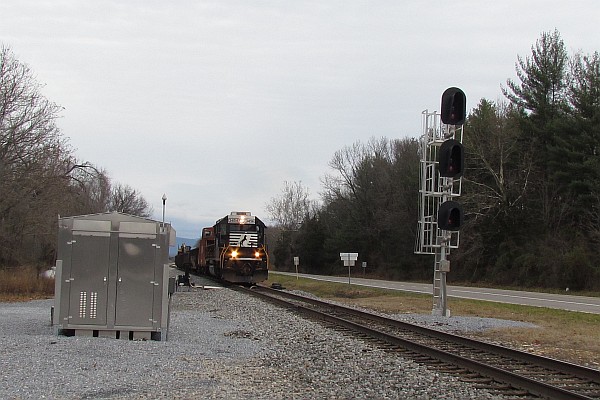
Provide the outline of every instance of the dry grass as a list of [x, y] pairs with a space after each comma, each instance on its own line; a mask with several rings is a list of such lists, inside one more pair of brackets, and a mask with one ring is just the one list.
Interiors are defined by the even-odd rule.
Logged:
[[[461, 299], [449, 298], [449, 305], [452, 315], [461, 316], [487, 317], [534, 323], [538, 328], [510, 328], [490, 330], [469, 336], [514, 348], [595, 368], [600, 368], [600, 315], [574, 312], [552, 309]], [[432, 305], [431, 295], [427, 295], [379, 289], [374, 289], [312, 280], [274, 274], [266, 284], [276, 281], [289, 289], [301, 290], [313, 293], [317, 296], [388, 313], [431, 313]]]
[[54, 293], [54, 279], [39, 277], [37, 268], [33, 267], [16, 267], [18, 268], [0, 269], [0, 301], [27, 301], [33, 299], [39, 299], [53, 297]]

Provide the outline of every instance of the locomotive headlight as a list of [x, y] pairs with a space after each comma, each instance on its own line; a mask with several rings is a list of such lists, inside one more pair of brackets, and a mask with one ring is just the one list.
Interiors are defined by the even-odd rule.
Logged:
[[238, 256], [238, 252], [237, 250], [233, 250], [231, 254], [232, 258], [236, 258]]
[[254, 254], [256, 258], [260, 258], [260, 252], [258, 251], [257, 250]]

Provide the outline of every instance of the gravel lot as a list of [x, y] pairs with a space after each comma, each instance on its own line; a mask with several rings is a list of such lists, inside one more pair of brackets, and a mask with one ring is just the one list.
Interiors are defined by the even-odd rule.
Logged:
[[432, 371], [411, 361], [384, 352], [358, 340], [324, 328], [317, 323], [299, 318], [291, 312], [226, 289], [198, 290], [175, 293], [172, 300], [169, 340], [165, 342], [120, 340], [107, 338], [74, 337], [54, 336], [50, 324], [50, 310], [53, 300], [33, 301], [22, 303], [0, 303], [0, 399], [193, 399], [198, 398], [229, 399], [483, 399], [495, 397], [453, 377]]

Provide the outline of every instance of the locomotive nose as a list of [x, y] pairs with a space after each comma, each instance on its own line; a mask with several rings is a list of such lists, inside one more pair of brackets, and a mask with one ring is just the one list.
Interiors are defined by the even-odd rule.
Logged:
[[253, 269], [251, 264], [249, 263], [244, 263], [241, 269], [242, 275], [243, 275], [247, 276], [252, 275]]

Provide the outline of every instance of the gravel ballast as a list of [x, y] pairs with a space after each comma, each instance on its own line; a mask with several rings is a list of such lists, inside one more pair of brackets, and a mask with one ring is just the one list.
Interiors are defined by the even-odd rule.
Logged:
[[292, 312], [228, 289], [195, 290], [188, 292], [176, 292], [172, 299], [169, 336], [166, 342], [121, 340], [106, 338], [55, 336], [50, 325], [50, 309], [54, 300], [31, 301], [22, 303], [0, 303], [0, 399], [193, 399], [198, 398], [231, 399], [481, 399], [496, 397], [452, 376], [433, 371], [412, 361], [383, 351], [369, 344], [324, 327], [318, 323], [300, 318]]

